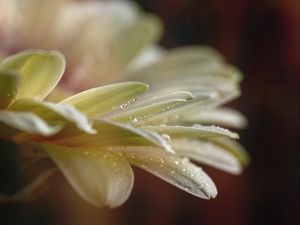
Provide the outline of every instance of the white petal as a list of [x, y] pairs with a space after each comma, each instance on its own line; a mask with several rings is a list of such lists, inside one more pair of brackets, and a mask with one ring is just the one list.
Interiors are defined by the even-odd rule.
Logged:
[[8, 137], [12, 135], [23, 132], [33, 134], [38, 134], [44, 136], [50, 136], [55, 134], [61, 130], [62, 126], [59, 125], [55, 126], [51, 126], [46, 123], [43, 119], [32, 113], [28, 112], [19, 112], [5, 111], [1, 111], [0, 114], [0, 136], [3, 137]]
[[221, 107], [223, 108], [218, 108], [211, 110], [199, 111], [199, 113], [195, 113], [186, 117], [182, 118], [185, 121], [189, 123], [213, 124], [216, 124], [228, 127], [239, 128], [244, 128], [247, 124], [247, 119], [239, 112], [235, 110], [229, 108]]
[[185, 139], [172, 139], [172, 145], [176, 151], [177, 154], [184, 157], [188, 157], [198, 162], [206, 164], [229, 173], [236, 174], [240, 174], [242, 171], [242, 166], [237, 157], [236, 157], [231, 153], [225, 150], [219, 146], [209, 142], [197, 140]]
[[168, 141], [159, 135], [153, 132], [140, 129], [131, 126], [126, 124], [117, 123], [109, 122], [110, 121], [94, 120], [94, 128], [97, 132], [97, 134], [91, 135], [83, 133], [67, 135], [61, 135], [57, 136], [55, 140], [49, 140], [53, 143], [62, 145], [67, 146], [85, 148], [96, 148], [107, 146], [153, 146], [160, 147], [171, 153], [175, 153], [174, 152], [168, 142]]
[[217, 190], [214, 183], [208, 175], [199, 167], [190, 162], [186, 159], [182, 159], [157, 148], [150, 148], [142, 149], [139, 147], [135, 148], [111, 148], [111, 150], [117, 151], [121, 151], [130, 163], [147, 171], [155, 175], [173, 185], [191, 194], [199, 197], [205, 199], [215, 198], [217, 194]]
[[96, 131], [92, 127], [92, 122], [83, 114], [72, 106], [73, 105], [55, 104], [50, 102], [34, 100], [35, 99], [23, 99], [23, 98], [15, 101], [9, 108], [10, 110], [15, 111], [29, 111], [34, 113], [50, 123], [56, 122], [57, 123], [61, 123], [65, 125], [65, 123], [70, 124], [75, 124], [79, 130], [83, 131], [90, 134], [94, 134]]
[[196, 124], [190, 127], [186, 126], [169, 126], [165, 125], [155, 126], [144, 126], [140, 128], [144, 129], [149, 130], [160, 133], [161, 134], [167, 134], [171, 136], [172, 137], [181, 138], [179, 137], [200, 138], [209, 138], [224, 137], [228, 137], [236, 139], [239, 137], [237, 133], [235, 133], [223, 128], [214, 126], [205, 126]]
[[99, 207], [106, 206], [113, 208], [118, 207], [126, 201], [132, 189], [134, 178], [132, 169], [125, 159], [117, 154], [104, 150], [92, 151], [85, 149], [78, 149], [62, 147], [61, 146], [44, 144], [43, 147], [49, 155], [61, 170], [72, 186], [83, 199], [94, 205]]

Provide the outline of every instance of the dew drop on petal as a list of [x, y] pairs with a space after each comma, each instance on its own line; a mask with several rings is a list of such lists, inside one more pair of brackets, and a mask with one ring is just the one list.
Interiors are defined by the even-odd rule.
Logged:
[[167, 134], [163, 134], [161, 135], [162, 137], [163, 138], [168, 142], [172, 141], [171, 140], [170, 136]]

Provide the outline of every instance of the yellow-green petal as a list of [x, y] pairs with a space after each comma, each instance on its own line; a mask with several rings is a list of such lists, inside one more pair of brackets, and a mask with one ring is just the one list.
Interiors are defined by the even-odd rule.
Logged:
[[15, 97], [16, 94], [20, 83], [20, 78], [19, 74], [18, 74], [13, 71], [0, 71], [0, 109], [3, 109], [7, 107]]
[[22, 82], [17, 93], [16, 98], [29, 97], [37, 98], [38, 99], [42, 99], [48, 95], [58, 83], [65, 69], [65, 64], [66, 64], [64, 56], [60, 53], [55, 51], [29, 50], [12, 55], [1, 62], [0, 66], [0, 70], [14, 70], [22, 76]]
[[134, 179], [133, 172], [130, 166], [124, 158], [115, 153], [100, 149], [97, 151], [93, 151], [86, 149], [82, 149], [68, 148], [55, 145], [43, 144], [42, 146], [49, 155], [50, 157], [60, 169], [75, 191], [85, 200], [94, 205], [99, 207], [106, 206], [113, 208], [118, 207], [126, 201], [132, 189]]
[[121, 110], [127, 107], [128, 104], [130, 104], [130, 101], [134, 101], [137, 96], [145, 91], [149, 86], [145, 84], [140, 82], [125, 82], [113, 84], [91, 89], [72, 96], [61, 102], [63, 104], [70, 104], [74, 106], [78, 109], [83, 112], [90, 117], [100, 117], [104, 114], [111, 111]]
[[150, 105], [135, 108], [118, 114], [109, 119], [111, 119], [115, 121], [122, 122], [126, 122], [130, 121], [136, 125], [139, 123], [143, 123], [143, 120], [146, 120], [160, 113], [168, 111], [173, 109], [177, 106], [178, 106], [187, 101], [186, 99], [171, 99], [173, 100], [168, 100], [160, 102], [154, 103]]

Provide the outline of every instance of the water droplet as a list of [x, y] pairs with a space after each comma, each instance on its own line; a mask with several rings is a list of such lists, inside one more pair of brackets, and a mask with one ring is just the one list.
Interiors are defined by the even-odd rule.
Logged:
[[146, 169], [148, 167], [146, 165], [142, 164], [142, 166], [141, 164], [142, 168]]
[[189, 158], [186, 157], [182, 159], [182, 163], [188, 163], [190, 161]]
[[179, 165], [179, 161], [175, 160], [174, 163], [177, 165]]
[[171, 140], [170, 136], [167, 134], [163, 134], [161, 135], [162, 137], [163, 138], [168, 142], [172, 141]]
[[172, 169], [171, 174], [175, 174], [175, 170], [173, 170]]
[[119, 106], [121, 109], [125, 109], [127, 106], [127, 104], [123, 104]]

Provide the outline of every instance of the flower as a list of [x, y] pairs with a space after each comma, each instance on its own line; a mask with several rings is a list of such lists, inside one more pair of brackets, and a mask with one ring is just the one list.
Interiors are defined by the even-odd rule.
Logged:
[[[38, 0], [11, 0], [13, 1], [0, 0], [0, 54], [7, 55], [19, 51], [32, 48], [47, 49], [55, 49], [63, 52], [67, 59], [68, 63], [65, 76], [62, 83], [65, 91], [67, 87], [71, 91], [85, 90], [98, 84], [107, 84], [125, 79], [122, 75], [131, 62], [148, 46], [158, 40], [161, 32], [161, 25], [159, 20], [156, 16], [142, 12], [133, 2], [127, 1], [88, 1], [52, 0], [42, 2]], [[85, 74], [89, 74], [88, 80]]]
[[213, 105], [220, 100], [211, 96], [201, 99], [196, 99], [191, 92], [183, 91], [174, 91], [166, 95], [137, 97], [147, 89], [147, 85], [140, 82], [126, 82], [113, 84], [91, 89], [72, 96], [56, 104], [43, 100], [53, 89], [62, 76], [65, 66], [64, 58], [60, 53], [53, 51], [30, 50], [13, 55], [2, 61], [0, 65], [0, 107], [0, 138], [11, 140], [17, 143], [24, 157], [34, 157], [38, 158], [49, 157], [55, 163], [78, 194], [93, 205], [115, 207], [121, 205], [128, 197], [132, 189], [133, 181], [133, 172], [129, 163], [152, 173], [172, 184], [192, 194], [205, 199], [214, 198], [218, 193], [212, 180], [201, 168], [190, 162], [189, 158], [199, 162], [205, 163], [235, 174], [241, 172], [242, 166], [247, 164], [247, 155], [241, 146], [231, 139], [239, 138], [237, 134], [219, 127], [198, 125], [191, 126], [175, 125], [177, 121], [181, 121], [179, 116], [193, 111], [195, 106], [201, 105], [205, 107]]
[[[167, 51], [160, 47], [156, 43], [160, 36], [162, 28], [161, 22], [156, 16], [143, 12], [132, 1], [80, 1], [58, 0], [49, 1], [29, 0], [14, 0], [10, 1], [0, 0], [0, 55], [8, 55], [17, 51], [30, 48], [54, 49], [62, 51], [66, 56], [68, 63], [64, 78], [48, 98], [54, 100], [61, 99], [79, 91], [102, 84], [127, 80], [143, 81], [151, 85], [149, 95], [166, 94], [172, 91], [190, 91], [197, 100], [212, 96], [219, 99], [213, 107], [209, 104], [205, 107], [193, 107], [195, 112], [181, 117], [181, 121], [188, 124], [198, 123], [205, 124], [217, 124], [229, 127], [240, 128], [246, 126], [246, 119], [237, 111], [219, 106], [240, 95], [239, 93], [240, 72], [232, 66], [225, 63], [223, 57], [215, 50], [206, 46], [193, 46], [176, 48]], [[45, 24], [52, 24], [46, 27]]]

